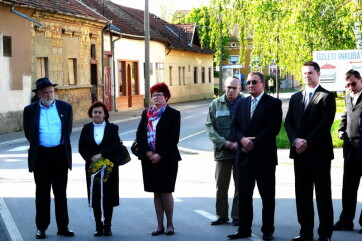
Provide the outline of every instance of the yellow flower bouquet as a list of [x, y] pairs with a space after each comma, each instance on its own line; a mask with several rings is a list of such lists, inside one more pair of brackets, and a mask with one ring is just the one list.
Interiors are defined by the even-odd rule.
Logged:
[[109, 160], [102, 157], [96, 161], [91, 163], [91, 164], [88, 170], [89, 175], [91, 175], [96, 174], [96, 175], [95, 179], [96, 183], [100, 183], [101, 170], [102, 170], [104, 166], [104, 171], [103, 182], [106, 183], [112, 171], [112, 169], [114, 165], [114, 163]]

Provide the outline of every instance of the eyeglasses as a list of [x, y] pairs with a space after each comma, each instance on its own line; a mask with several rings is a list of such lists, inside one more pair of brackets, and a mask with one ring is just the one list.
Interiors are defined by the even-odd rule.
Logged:
[[255, 85], [259, 83], [257, 80], [256, 80], [251, 80], [253, 81], [248, 81], [247, 80], [246, 85], [252, 85], [250, 84]]
[[160, 93], [158, 94], [154, 94], [153, 93], [152, 98], [161, 97], [165, 95]]
[[355, 87], [357, 83], [355, 82], [351, 82], [353, 83], [347, 83], [345, 87], [346, 88], [348, 88], [352, 86], [353, 87]]

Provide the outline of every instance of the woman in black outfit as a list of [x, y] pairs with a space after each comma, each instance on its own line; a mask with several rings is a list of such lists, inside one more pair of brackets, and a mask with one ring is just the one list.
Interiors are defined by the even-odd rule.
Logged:
[[[109, 114], [107, 109], [104, 103], [97, 101], [92, 104], [88, 111], [89, 117], [93, 119], [93, 121], [84, 125], [79, 141], [79, 152], [86, 162], [85, 167], [87, 179], [88, 201], [90, 201], [90, 174], [88, 171], [91, 163], [97, 161], [100, 157], [108, 159], [113, 163], [113, 158], [119, 150], [120, 140], [118, 133], [118, 126], [108, 122]], [[111, 173], [107, 181], [103, 185], [103, 206], [104, 224], [102, 220], [101, 195], [101, 186], [99, 180], [98, 182], [94, 181], [92, 197], [92, 204], [96, 225], [96, 231], [93, 236], [112, 236], [111, 226], [113, 207], [119, 205], [119, 181], [118, 166], [114, 165]]]
[[[174, 191], [178, 167], [178, 162], [181, 158], [177, 145], [179, 140], [180, 126], [180, 112], [168, 106], [167, 102], [171, 96], [168, 86], [163, 83], [158, 83], [150, 88], [150, 92], [152, 99], [154, 105], [143, 111], [141, 120], [138, 127], [137, 134], [137, 140], [139, 144], [139, 158], [142, 162], [143, 179], [145, 191], [154, 193], [154, 202], [158, 225], [155, 231], [151, 235], [156, 236], [164, 233], [167, 235], [174, 235], [173, 216], [173, 212], [174, 202], [172, 194]], [[166, 231], [164, 225], [164, 214], [166, 215], [167, 221]]]

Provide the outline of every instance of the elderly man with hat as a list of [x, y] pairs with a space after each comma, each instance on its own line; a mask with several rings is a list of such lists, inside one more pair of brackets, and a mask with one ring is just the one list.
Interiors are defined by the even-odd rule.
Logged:
[[30, 144], [28, 155], [28, 163], [29, 171], [33, 173], [36, 186], [36, 224], [38, 230], [36, 234], [36, 239], [42, 239], [46, 238], [46, 230], [50, 222], [50, 207], [51, 197], [50, 192], [52, 187], [53, 191], [55, 206], [55, 213], [58, 230], [57, 234], [64, 236], [74, 236], [74, 232], [68, 229], [69, 222], [67, 204], [66, 192], [68, 177], [68, 171], [72, 166], [72, 154], [70, 140], [72, 129], [73, 113], [71, 105], [63, 101], [54, 99], [54, 87], [58, 84], [52, 84], [48, 78], [44, 77], [36, 81], [36, 88], [32, 91], [37, 93], [39, 100], [25, 107], [23, 114], [23, 122], [25, 135]]

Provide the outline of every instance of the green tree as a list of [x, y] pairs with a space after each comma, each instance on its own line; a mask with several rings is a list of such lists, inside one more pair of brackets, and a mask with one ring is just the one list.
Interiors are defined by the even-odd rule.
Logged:
[[313, 51], [318, 50], [351, 49], [355, 48], [355, 37], [352, 28], [356, 19], [354, 12], [357, 10], [356, 3], [346, 0], [254, 0], [212, 0], [209, 8], [216, 9], [215, 15], [210, 18], [210, 25], [215, 26], [218, 22], [217, 14], [222, 14], [224, 20], [227, 24], [221, 25], [231, 31], [237, 26], [239, 30], [239, 40], [241, 44], [240, 55], [243, 59], [250, 43], [252, 43], [252, 56], [258, 56], [260, 60], [260, 64], [264, 66], [274, 61], [286, 71], [296, 76], [300, 76], [300, 68], [303, 62], [311, 60]]

